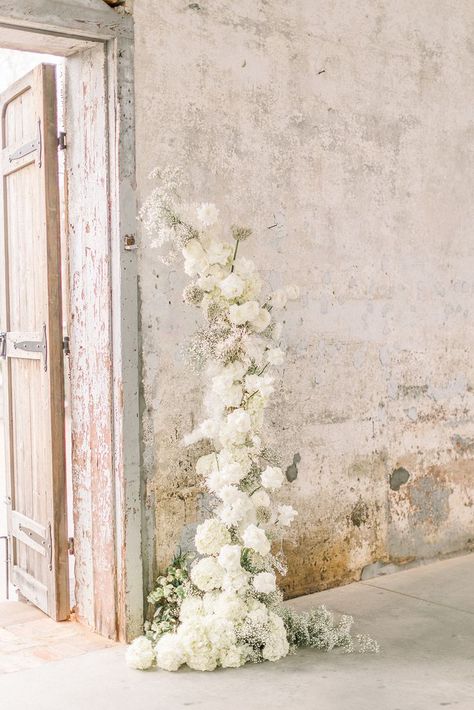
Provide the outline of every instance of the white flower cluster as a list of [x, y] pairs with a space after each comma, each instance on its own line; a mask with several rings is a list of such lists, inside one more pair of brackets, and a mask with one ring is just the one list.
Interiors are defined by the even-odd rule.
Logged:
[[[273, 312], [286, 306], [287, 301], [298, 298], [298, 289], [294, 286], [277, 291], [266, 298], [260, 298], [262, 282], [252, 261], [238, 255], [239, 240], [249, 236], [250, 230], [233, 228], [234, 244], [219, 239], [218, 209], [207, 202], [196, 209], [196, 225], [187, 226], [186, 235], [193, 235], [181, 246], [185, 273], [195, 279], [186, 289], [188, 301], [200, 307], [214, 338], [212, 354], [207, 367], [208, 384], [204, 399], [206, 417], [185, 440], [186, 446], [205, 438], [210, 441], [215, 451], [197, 460], [196, 469], [216, 501], [214, 516], [198, 526], [195, 541], [197, 551], [201, 556], [189, 571], [194, 592], [183, 601], [177, 633], [166, 633], [158, 641], [155, 650], [157, 667], [176, 671], [183, 663], [197, 670], [212, 670], [217, 667], [240, 666], [248, 661], [277, 660], [288, 653], [289, 646], [283, 621], [272, 609], [276, 592], [275, 561], [271, 554], [272, 540], [291, 524], [297, 513], [291, 506], [274, 504], [272, 496], [286, 480], [281, 468], [268, 464], [261, 438], [264, 410], [273, 391], [275, 371], [284, 362], [284, 350], [280, 347], [281, 325], [273, 320]], [[140, 668], [147, 659], [148, 646], [138, 640], [132, 661]], [[183, 221], [177, 218], [172, 222], [183, 225]]]

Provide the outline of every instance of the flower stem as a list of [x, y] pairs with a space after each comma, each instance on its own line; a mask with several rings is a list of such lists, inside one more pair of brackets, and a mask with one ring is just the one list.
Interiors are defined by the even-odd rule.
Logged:
[[233, 256], [231, 269], [231, 273], [234, 271], [235, 261], [237, 254], [240, 241], [237, 238]]

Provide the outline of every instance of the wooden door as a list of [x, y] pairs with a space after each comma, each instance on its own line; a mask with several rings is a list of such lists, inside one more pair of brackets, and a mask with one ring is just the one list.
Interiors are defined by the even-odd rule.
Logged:
[[0, 229], [2, 259], [0, 276], [3, 283], [3, 304], [0, 325], [0, 358], [3, 362], [5, 397], [7, 496], [9, 519], [11, 580], [22, 594], [56, 620], [67, 619], [69, 610], [64, 415], [64, 395], [61, 296], [61, 280], [55, 67], [41, 64], [1, 96], [2, 183]]

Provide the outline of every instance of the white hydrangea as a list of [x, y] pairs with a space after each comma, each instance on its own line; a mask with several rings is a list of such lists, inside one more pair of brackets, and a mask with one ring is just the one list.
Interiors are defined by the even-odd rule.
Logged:
[[284, 476], [282, 470], [278, 467], [274, 467], [268, 466], [261, 474], [261, 482], [264, 487], [270, 490], [276, 490], [280, 488], [284, 480]]
[[221, 586], [223, 575], [223, 571], [215, 558], [211, 557], [205, 557], [200, 560], [192, 567], [190, 575], [193, 583], [202, 591], [210, 591]]
[[218, 594], [212, 601], [212, 609], [213, 613], [219, 616], [235, 622], [240, 621], [246, 616], [248, 610], [246, 605], [241, 596], [232, 591], [230, 592], [224, 591]]
[[262, 572], [255, 575], [253, 579], [252, 583], [256, 591], [260, 593], [270, 593], [275, 591], [276, 587], [276, 579], [274, 573], [268, 572]]
[[233, 570], [224, 574], [222, 582], [222, 589], [228, 592], [241, 592], [244, 588], [248, 586], [250, 574], [244, 570], [240, 569], [241, 570]]
[[264, 530], [254, 524], [250, 524], [245, 530], [242, 537], [245, 546], [254, 550], [263, 556], [267, 555], [270, 551], [271, 547], [270, 542]]
[[152, 666], [155, 660], [155, 655], [151, 641], [146, 636], [140, 636], [133, 641], [127, 648], [126, 655], [126, 663], [131, 668], [141, 670], [146, 670]]
[[155, 647], [156, 659], [158, 667], [164, 670], [171, 671], [177, 671], [181, 665], [185, 662], [183, 649], [180, 637], [177, 633], [166, 633], [160, 637]]
[[203, 600], [198, 596], [189, 595], [183, 599], [179, 612], [179, 617], [181, 621], [183, 621], [188, 618], [203, 615], [205, 610], [204, 609]]
[[230, 533], [224, 524], [215, 518], [211, 518], [198, 525], [195, 538], [195, 543], [198, 553], [206, 555], [211, 555], [218, 554], [221, 549], [231, 541]]

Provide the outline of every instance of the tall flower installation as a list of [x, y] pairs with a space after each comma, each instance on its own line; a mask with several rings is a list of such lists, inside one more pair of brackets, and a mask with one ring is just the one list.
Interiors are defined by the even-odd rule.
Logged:
[[[196, 670], [211, 671], [218, 667], [237, 667], [249, 662], [276, 661], [287, 655], [291, 648], [303, 645], [329, 648], [341, 646], [351, 651], [355, 643], [350, 633], [351, 618], [344, 616], [338, 624], [324, 607], [300, 616], [282, 605], [282, 594], [277, 588], [276, 573], [285, 574], [285, 566], [280, 554], [273, 554], [272, 543], [282, 540], [298, 513], [292, 506], [275, 499], [286, 480], [277, 456], [264, 443], [261, 436], [265, 410], [274, 388], [274, 381], [286, 355], [281, 344], [282, 326], [276, 315], [299, 296], [297, 286], [289, 286], [265, 295], [255, 263], [241, 254], [243, 243], [253, 234], [247, 227], [233, 226], [225, 240], [216, 205], [205, 203], [195, 206], [182, 206], [175, 173], [154, 174], [160, 181], [142, 210], [142, 221], [154, 247], [168, 246], [167, 260], [182, 256], [186, 275], [191, 278], [183, 293], [184, 302], [200, 309], [204, 323], [191, 340], [187, 351], [206, 379], [202, 418], [197, 427], [183, 438], [185, 447], [206, 439], [210, 451], [196, 460], [196, 471], [213, 500], [212, 516], [197, 527], [195, 542], [196, 556], [189, 566], [185, 557], [178, 557], [158, 580], [149, 600], [156, 605], [155, 619], [146, 625], [146, 635], [135, 640], [127, 650], [127, 661], [132, 667], [145, 669], [153, 665], [172, 672], [184, 664]], [[361, 637], [358, 644], [362, 650], [376, 650], [376, 643]]]

